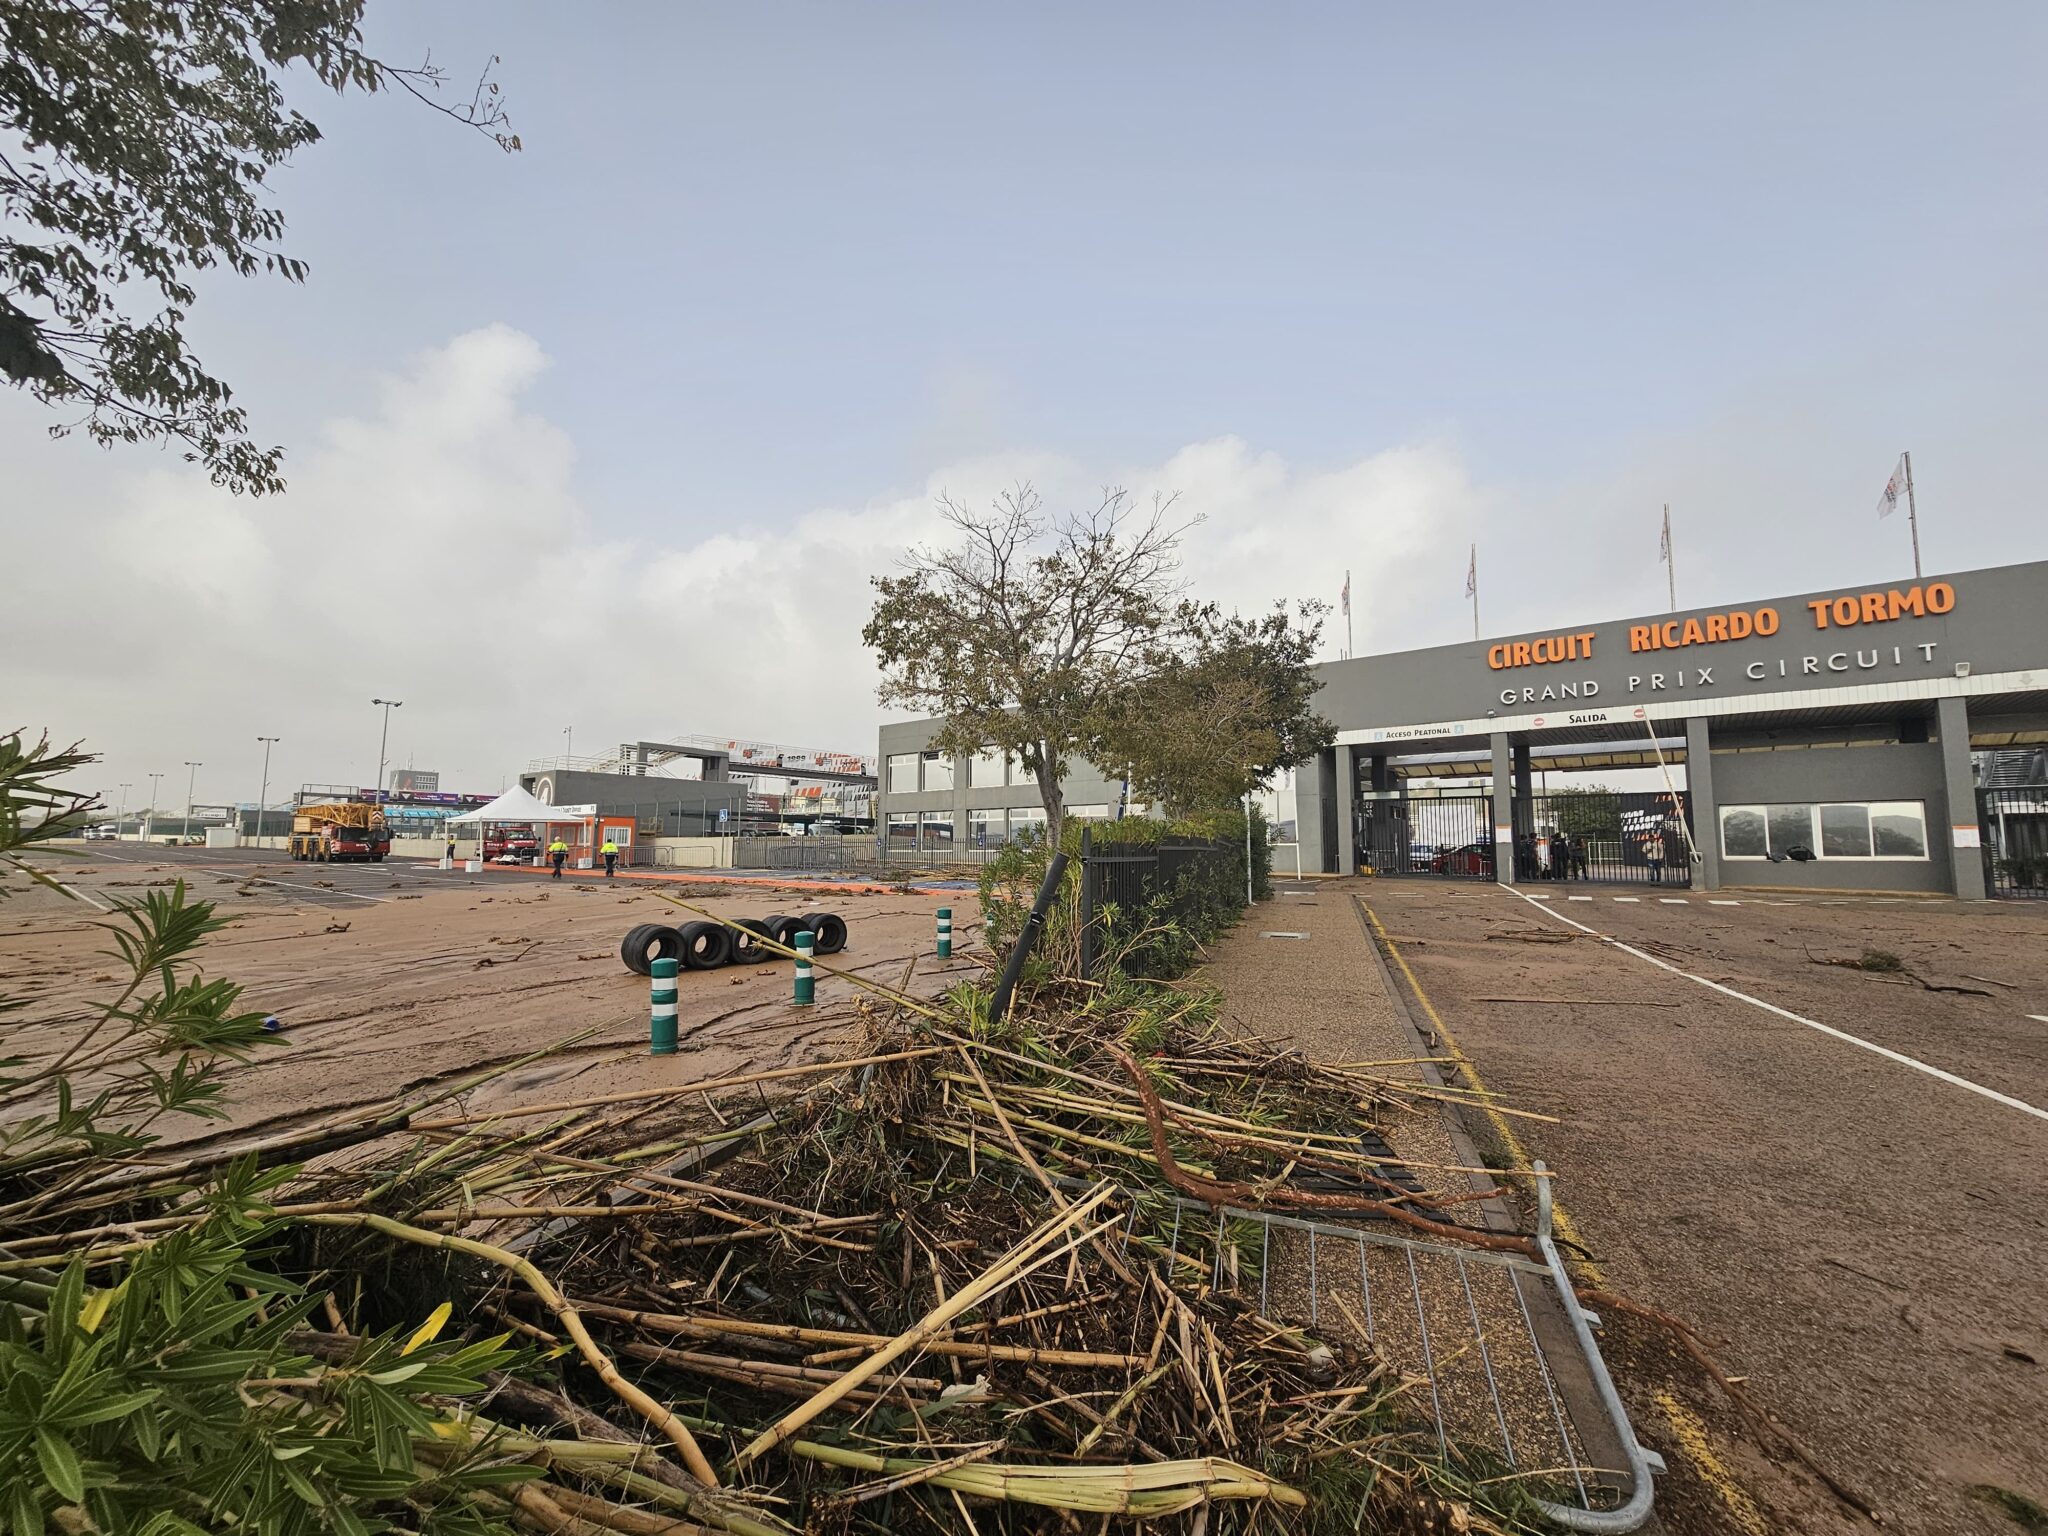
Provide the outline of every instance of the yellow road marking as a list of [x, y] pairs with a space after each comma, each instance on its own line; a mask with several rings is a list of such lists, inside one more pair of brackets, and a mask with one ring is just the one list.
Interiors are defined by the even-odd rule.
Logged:
[[1667, 1391], [1656, 1393], [1656, 1401], [1668, 1421], [1680, 1449], [1699, 1476], [1719, 1497], [1745, 1536], [1771, 1536], [1770, 1528], [1760, 1509], [1734, 1479], [1733, 1475], [1711, 1447], [1704, 1422]]
[[[1745, 1536], [1771, 1536], [1770, 1528], [1758, 1506], [1735, 1480], [1731, 1472], [1710, 1447], [1705, 1424], [1669, 1392], [1660, 1390], [1654, 1398], [1670, 1425], [1679, 1447], [1704, 1483], [1715, 1493]], [[1481, 1095], [1489, 1092], [1470, 1058], [1462, 1050], [1399, 949], [1369, 904], [1359, 899], [1374, 932], [1393, 957], [1405, 981], [1456, 1062]], [[1564, 1208], [1553, 1199], [1552, 1212], [1555, 1231], [1581, 1250], [1573, 1262], [1595, 1285], [1606, 1285], [1597, 1263], [1584, 1256], [1585, 1247]], [[1486, 1114], [1509, 1154], [1525, 1172], [1533, 1163], [1507, 1119], [1482, 1098], [1477, 1104]]]
[[[1490, 1093], [1477, 1070], [1439, 1014], [1401, 952], [1370, 905], [1361, 899], [1360, 903], [1374, 931], [1393, 958], [1407, 984], [1451, 1054], [1480, 1096]], [[1562, 1204], [1553, 1200], [1552, 1210], [1554, 1230], [1581, 1251], [1575, 1263], [1597, 1286], [1606, 1282], [1596, 1262], [1583, 1256], [1587, 1248]], [[1507, 1119], [1482, 1097], [1477, 1101], [1517, 1167], [1526, 1172], [1532, 1168], [1532, 1160]]]

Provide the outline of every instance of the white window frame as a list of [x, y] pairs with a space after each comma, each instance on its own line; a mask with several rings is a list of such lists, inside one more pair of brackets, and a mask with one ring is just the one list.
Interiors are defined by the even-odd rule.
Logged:
[[[1726, 818], [1730, 813], [1751, 812], [1764, 817], [1768, 851], [1770, 814], [1774, 807], [1805, 804], [1810, 810], [1807, 846], [1813, 849], [1816, 861], [1850, 864], [1885, 863], [1928, 863], [1933, 856], [1924, 801], [1891, 800], [1860, 802], [1814, 800], [1731, 804], [1717, 807], [1717, 829], [1723, 861], [1769, 862], [1769, 854], [1729, 853], [1726, 841]], [[1828, 808], [1856, 807], [1865, 811], [1873, 851], [1868, 854], [1827, 854], [1821, 846], [1822, 813]], [[1874, 820], [1878, 814], [1909, 815], [1917, 819], [1920, 828], [1922, 853], [1916, 854], [1877, 854]]]
[[[920, 787], [920, 754], [916, 752], [888, 754], [884, 764], [884, 780], [887, 793], [895, 794], [917, 793]], [[899, 786], [897, 779], [900, 767], [907, 762], [911, 782], [906, 786]]]
[[948, 791], [954, 787], [956, 772], [956, 761], [951, 755], [934, 750], [927, 750], [921, 753], [921, 771], [920, 789], [927, 791]]
[[991, 745], [983, 748], [968, 758], [968, 788], [1002, 788], [1008, 781], [1009, 755]]

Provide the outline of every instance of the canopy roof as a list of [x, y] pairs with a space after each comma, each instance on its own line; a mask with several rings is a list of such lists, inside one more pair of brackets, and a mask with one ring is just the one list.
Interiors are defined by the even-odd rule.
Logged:
[[559, 823], [580, 822], [586, 819], [584, 809], [553, 806], [536, 798], [523, 787], [515, 786], [484, 806], [446, 819], [452, 823]]

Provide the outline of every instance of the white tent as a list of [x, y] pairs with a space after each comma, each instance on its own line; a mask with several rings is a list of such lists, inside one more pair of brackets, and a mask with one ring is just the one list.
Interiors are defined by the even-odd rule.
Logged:
[[[585, 824], [597, 814], [595, 806], [555, 806], [539, 800], [522, 787], [515, 786], [484, 806], [468, 812], [446, 818], [446, 825], [473, 824], [479, 827], [478, 856], [467, 866], [473, 871], [482, 867], [483, 843], [480, 829], [489, 824]], [[444, 856], [441, 868], [452, 868], [452, 860]]]
[[522, 787], [515, 786], [484, 806], [468, 812], [446, 818], [449, 824], [466, 823], [490, 824], [503, 823], [572, 823], [584, 821], [594, 813], [594, 807], [563, 807], [551, 805], [538, 799]]

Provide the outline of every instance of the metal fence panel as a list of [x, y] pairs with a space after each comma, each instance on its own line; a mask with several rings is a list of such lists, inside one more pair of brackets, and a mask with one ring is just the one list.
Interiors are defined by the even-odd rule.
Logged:
[[[1981, 841], [1987, 891], [1997, 898], [2048, 899], [2048, 786], [2025, 786], [1978, 790], [1978, 803]], [[1957, 850], [1957, 857], [1967, 857], [1967, 850]]]

